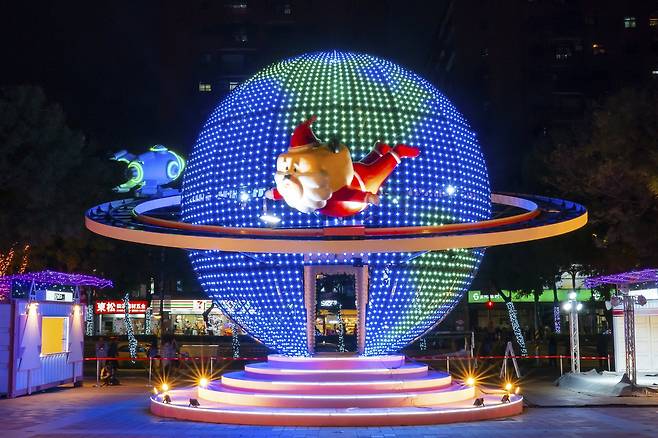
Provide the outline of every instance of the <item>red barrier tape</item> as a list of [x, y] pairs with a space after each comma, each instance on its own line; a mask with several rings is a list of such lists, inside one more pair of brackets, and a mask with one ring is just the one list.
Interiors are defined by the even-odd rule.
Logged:
[[[123, 361], [132, 360], [137, 361], [160, 360], [177, 360], [181, 361], [192, 360], [210, 360], [210, 359], [227, 361], [231, 360], [238, 361], [267, 360], [267, 357], [231, 357], [208, 356], [204, 357], [179, 357], [167, 358], [161, 357], [147, 358], [113, 357], [88, 357], [83, 360], [90, 361], [102, 360], [109, 361], [118, 360]], [[572, 356], [564, 355], [531, 355], [523, 356], [519, 355], [511, 356], [476, 356], [472, 357], [464, 356], [406, 356], [410, 359], [417, 360], [446, 360], [444, 359], [459, 360], [488, 359], [503, 359], [507, 358], [512, 359], [550, 359], [555, 358], [570, 359]], [[581, 356], [580, 360], [607, 360], [609, 356]]]
[[228, 357], [210, 356], [205, 357], [175, 357], [171, 358], [155, 357], [151, 358], [145, 357], [137, 357], [133, 358], [127, 357], [88, 357], [83, 359], [86, 361], [95, 361], [99, 360], [112, 361], [126, 361], [133, 360], [131, 361], [168, 360], [177, 360], [181, 361], [192, 360], [207, 360], [211, 359], [220, 360], [234, 360], [239, 361], [246, 360], [244, 361], [253, 360], [266, 360], [266, 357]]
[[[443, 360], [448, 359], [461, 360], [484, 359], [503, 359], [507, 358], [512, 359], [550, 359], [554, 358], [557, 359], [561, 358], [570, 360], [571, 356], [565, 355], [529, 355], [523, 356], [519, 355], [511, 356], [505, 356], [501, 355], [499, 356], [475, 356], [471, 357], [465, 356], [408, 356], [409, 359], [422, 360]], [[581, 356], [580, 360], [607, 360], [609, 356]]]

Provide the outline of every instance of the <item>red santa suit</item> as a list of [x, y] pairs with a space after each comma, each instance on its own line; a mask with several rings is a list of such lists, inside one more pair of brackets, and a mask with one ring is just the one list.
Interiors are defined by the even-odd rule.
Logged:
[[[413, 158], [418, 156], [420, 152], [418, 148], [402, 144], [392, 147], [379, 141], [370, 152], [359, 161], [353, 163], [354, 175], [350, 184], [346, 185], [335, 191], [327, 201], [325, 206], [317, 211], [322, 214], [333, 217], [348, 217], [363, 211], [371, 203], [379, 204], [379, 200], [377, 194], [381, 187], [394, 170], [401, 162], [402, 158]], [[291, 138], [290, 148], [305, 146], [311, 144], [321, 145], [319, 141], [312, 131], [311, 125], [317, 117], [313, 116], [295, 129]], [[273, 200], [283, 200], [282, 196], [275, 187], [272, 192]]]

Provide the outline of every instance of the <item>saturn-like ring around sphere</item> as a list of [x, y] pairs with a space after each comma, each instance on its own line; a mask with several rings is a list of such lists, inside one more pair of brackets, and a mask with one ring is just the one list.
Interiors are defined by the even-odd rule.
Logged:
[[388, 227], [344, 226], [317, 228], [250, 228], [192, 224], [170, 219], [180, 214], [180, 195], [147, 200], [137, 198], [109, 202], [87, 210], [84, 224], [92, 232], [111, 238], [138, 243], [168, 247], [203, 250], [216, 250], [247, 253], [326, 253], [333, 254], [379, 252], [412, 252], [464, 248], [487, 247], [542, 239], [574, 231], [587, 223], [587, 211], [582, 205], [564, 200], [533, 195], [491, 194], [493, 205], [516, 209], [519, 213], [484, 221], [427, 226]]

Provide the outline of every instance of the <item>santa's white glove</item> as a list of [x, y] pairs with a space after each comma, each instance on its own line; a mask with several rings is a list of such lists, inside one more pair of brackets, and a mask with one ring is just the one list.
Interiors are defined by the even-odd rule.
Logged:
[[380, 198], [378, 195], [370, 193], [368, 193], [366, 197], [366, 202], [370, 204], [377, 205], [377, 207], [380, 203]]
[[265, 193], [264, 195], [266, 199], [273, 200], [274, 200], [274, 194], [273, 189], [268, 189]]

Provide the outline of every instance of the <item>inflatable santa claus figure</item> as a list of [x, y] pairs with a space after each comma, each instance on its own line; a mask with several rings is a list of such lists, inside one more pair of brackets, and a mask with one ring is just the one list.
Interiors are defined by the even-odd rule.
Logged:
[[403, 158], [412, 158], [418, 156], [420, 152], [418, 148], [401, 144], [392, 147], [383, 143], [377, 143], [374, 147], [361, 161], [353, 163], [349, 149], [343, 144], [335, 144], [322, 143], [314, 134], [310, 126], [318, 117], [313, 116], [296, 127], [292, 135], [288, 151], [280, 154], [277, 160], [275, 177], [276, 187], [265, 194], [268, 199], [283, 200], [290, 206], [304, 213], [318, 212], [331, 217], [347, 217], [363, 211], [370, 204], [379, 204], [378, 191]]

